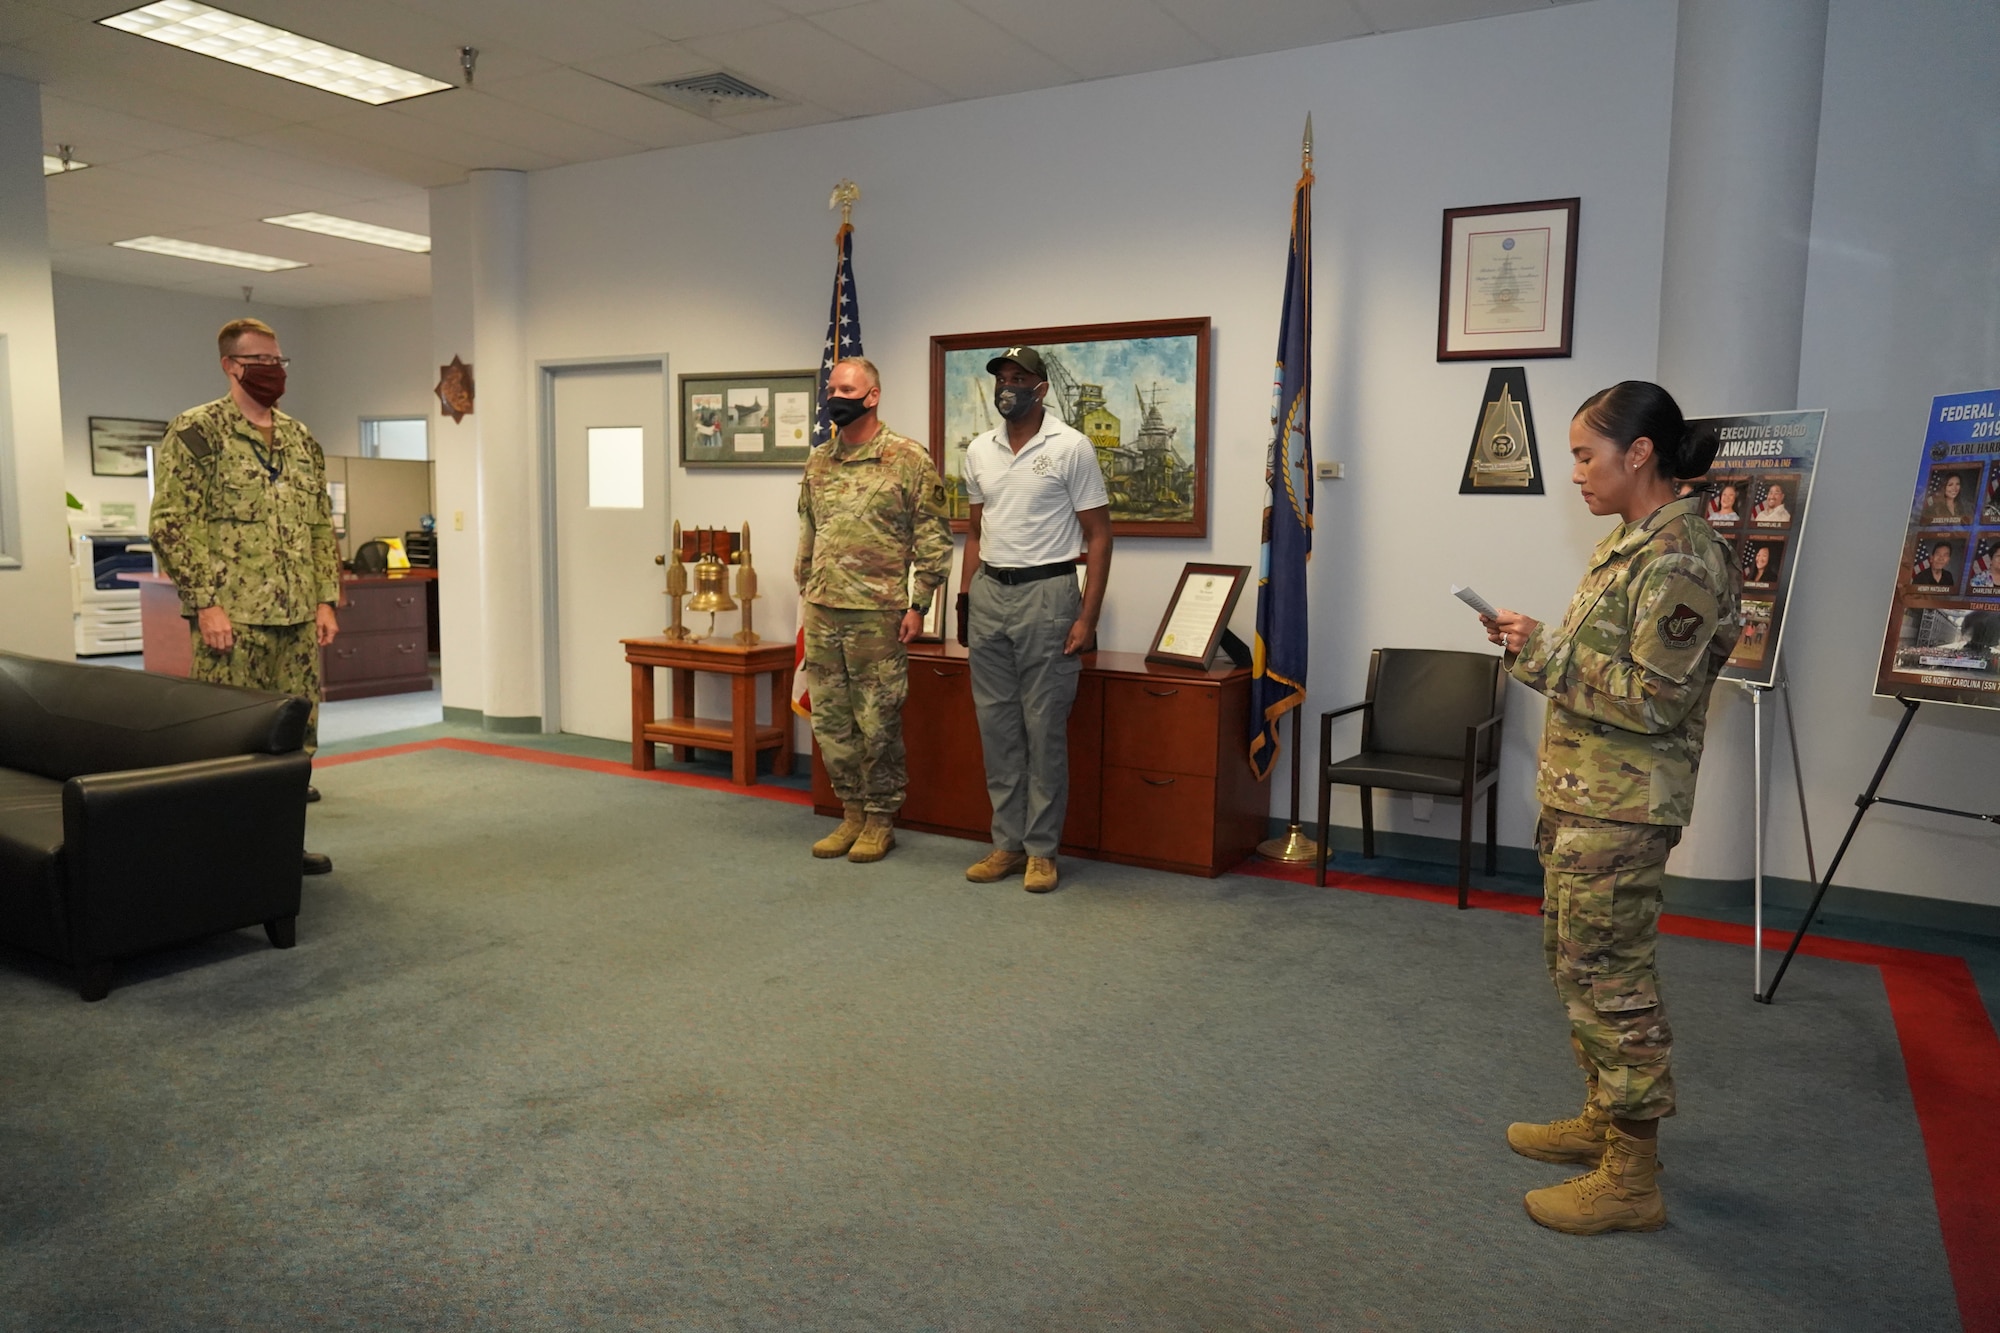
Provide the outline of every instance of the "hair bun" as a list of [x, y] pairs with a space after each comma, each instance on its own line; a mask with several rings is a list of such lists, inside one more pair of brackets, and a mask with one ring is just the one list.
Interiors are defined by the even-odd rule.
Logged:
[[1698, 478], [1710, 470], [1720, 445], [1720, 436], [1712, 426], [1703, 425], [1699, 426], [1690, 425], [1685, 431], [1673, 459], [1675, 476], [1680, 479]]

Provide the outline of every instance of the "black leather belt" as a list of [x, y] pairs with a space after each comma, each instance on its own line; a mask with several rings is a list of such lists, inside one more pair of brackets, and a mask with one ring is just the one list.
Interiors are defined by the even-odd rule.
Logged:
[[1003, 568], [982, 564], [980, 571], [1004, 584], [1011, 585], [1024, 584], [1074, 573], [1075, 561], [1063, 561], [1039, 566], [1014, 569]]

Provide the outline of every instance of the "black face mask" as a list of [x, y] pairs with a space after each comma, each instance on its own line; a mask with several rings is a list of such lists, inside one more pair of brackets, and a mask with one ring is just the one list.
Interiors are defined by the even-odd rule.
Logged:
[[829, 396], [826, 400], [826, 408], [829, 419], [838, 428], [844, 428], [858, 420], [872, 410], [865, 402], [865, 395], [861, 397], [851, 397]]
[[996, 388], [994, 399], [995, 408], [1003, 417], [1011, 421], [1022, 419], [1036, 410], [1039, 405], [1035, 395], [1036, 386], [1023, 386], [1003, 385]]

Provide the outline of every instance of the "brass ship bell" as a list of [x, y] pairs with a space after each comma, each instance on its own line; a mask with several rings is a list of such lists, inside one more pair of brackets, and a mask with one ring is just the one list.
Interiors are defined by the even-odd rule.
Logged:
[[[666, 592], [672, 607], [672, 622], [663, 633], [672, 642], [699, 642], [703, 636], [697, 635], [682, 624], [683, 600], [689, 610], [710, 614], [708, 637], [715, 636], [715, 614], [739, 609], [739, 602], [729, 595], [728, 566], [738, 564], [737, 592], [744, 615], [744, 627], [733, 636], [734, 642], [748, 646], [760, 641], [751, 628], [752, 603], [758, 595], [756, 577], [749, 555], [750, 532], [748, 523], [743, 526], [740, 543], [725, 529], [696, 529], [685, 540], [679, 522], [674, 523], [671, 559], [663, 554], [655, 562], [668, 567]], [[693, 558], [693, 596], [689, 597], [689, 574], [684, 563]]]

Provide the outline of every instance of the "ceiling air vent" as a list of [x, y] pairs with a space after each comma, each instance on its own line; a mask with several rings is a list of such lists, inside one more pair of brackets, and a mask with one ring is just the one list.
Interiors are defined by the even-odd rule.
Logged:
[[785, 100], [726, 71], [714, 71], [643, 86], [638, 90], [658, 99], [712, 117], [787, 105]]

